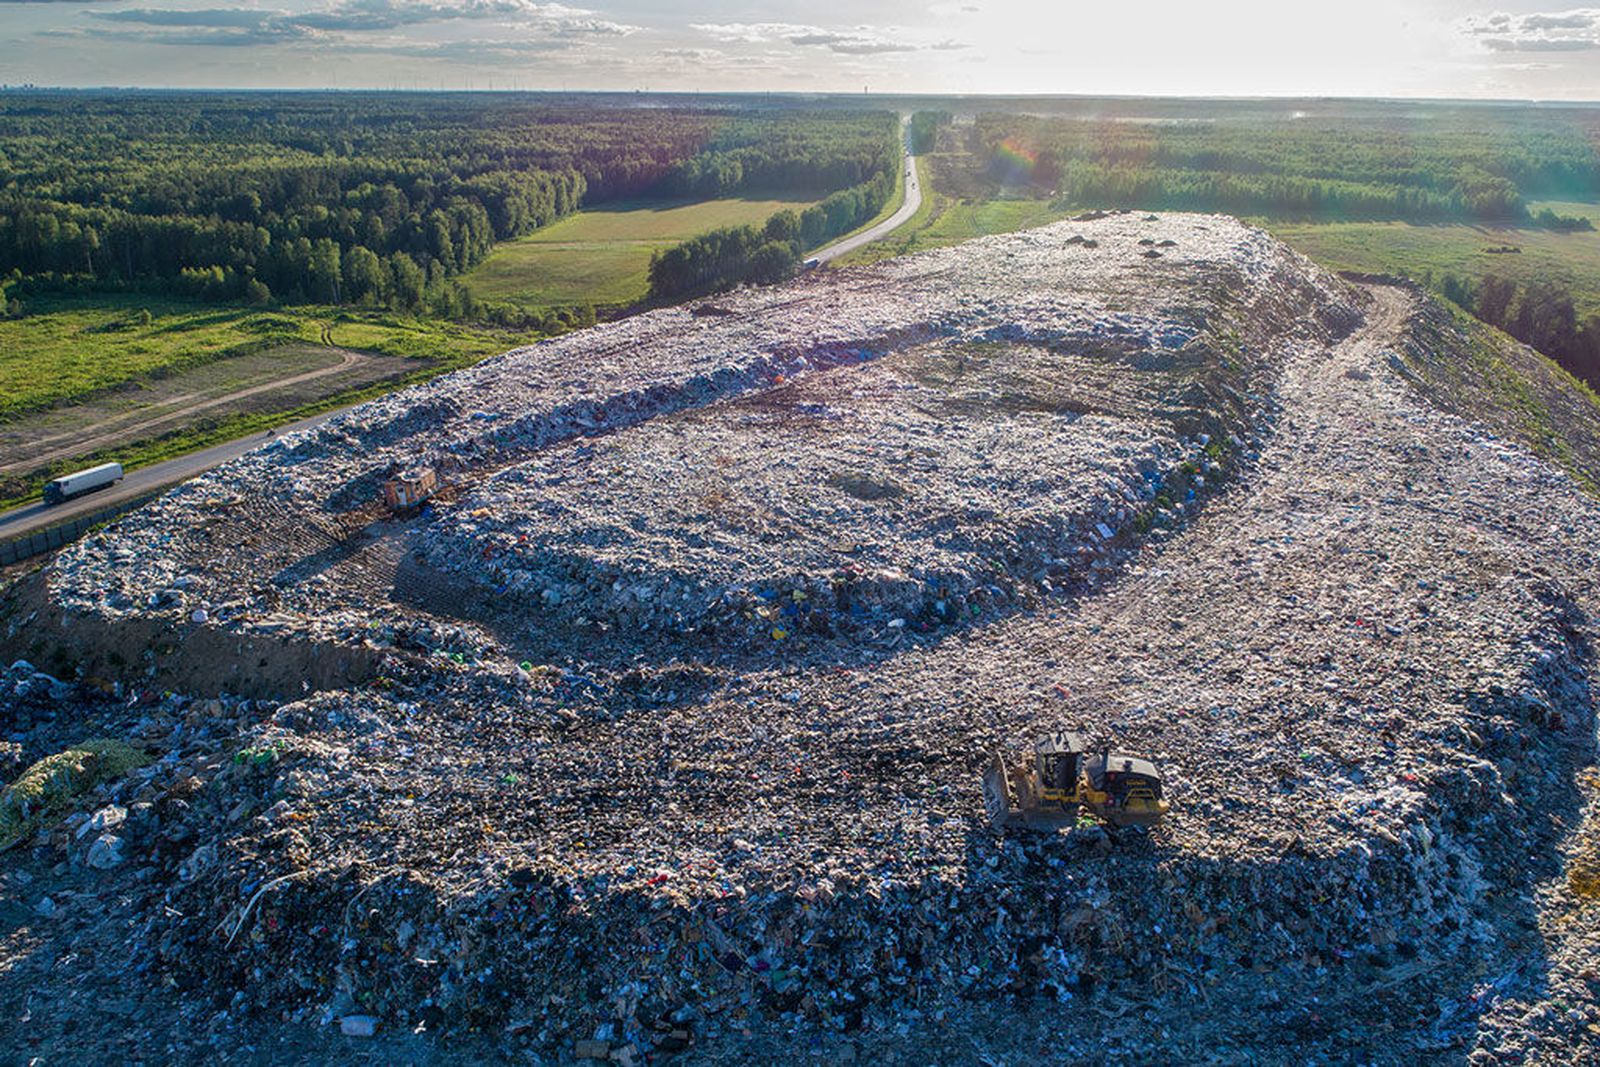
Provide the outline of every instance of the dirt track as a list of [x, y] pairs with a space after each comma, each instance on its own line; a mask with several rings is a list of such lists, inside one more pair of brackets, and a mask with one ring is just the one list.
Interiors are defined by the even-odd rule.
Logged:
[[196, 396], [171, 398], [167, 403], [184, 405], [177, 410], [152, 418], [126, 424], [113, 431], [86, 438], [63, 432], [36, 439], [37, 445], [48, 445], [57, 440], [74, 437], [70, 444], [30, 454], [26, 459], [0, 465], [0, 473], [36, 469], [60, 458], [91, 453], [120, 443], [139, 439], [173, 423], [192, 418], [207, 411], [254, 397], [343, 372], [354, 366], [364, 358], [362, 353], [340, 349], [340, 359], [336, 364], [247, 388], [225, 395], [201, 400]]

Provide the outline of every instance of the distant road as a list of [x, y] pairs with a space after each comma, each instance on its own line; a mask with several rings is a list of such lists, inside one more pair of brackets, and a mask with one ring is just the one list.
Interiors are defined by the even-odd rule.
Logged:
[[[139, 497], [187, 480], [272, 440], [264, 431], [130, 472], [112, 488], [88, 494], [53, 506], [37, 503], [0, 513], [0, 541], [5, 541], [114, 504]], [[284, 434], [319, 425], [346, 409], [342, 408], [278, 427], [278, 434]]]
[[912, 163], [909, 147], [909, 129], [907, 125], [903, 150], [903, 164], [906, 173], [904, 201], [900, 208], [890, 217], [866, 230], [851, 236], [808, 257], [821, 263], [825, 263], [885, 237], [908, 221], [918, 210], [922, 201], [917, 169]]

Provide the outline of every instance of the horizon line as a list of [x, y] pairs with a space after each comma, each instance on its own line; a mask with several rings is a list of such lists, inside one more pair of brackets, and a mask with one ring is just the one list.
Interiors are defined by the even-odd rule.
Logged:
[[268, 86], [54, 85], [25, 82], [0, 84], [0, 92], [95, 93], [146, 92], [175, 93], [307, 93], [508, 96], [519, 95], [709, 97], [875, 98], [1085, 100], [1263, 102], [1267, 101], [1300, 101], [1553, 106], [1600, 107], [1600, 99], [1469, 96], [1398, 96], [1315, 93], [1127, 93], [991, 91], [968, 92], [757, 89], [651, 89], [492, 88], [468, 86], [423, 88], [398, 86]]

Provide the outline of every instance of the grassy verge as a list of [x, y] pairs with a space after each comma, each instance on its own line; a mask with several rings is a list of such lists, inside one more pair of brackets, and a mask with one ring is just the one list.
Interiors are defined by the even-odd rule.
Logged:
[[1413, 342], [1403, 348], [1404, 358], [1419, 388], [1445, 409], [1488, 424], [1497, 433], [1521, 442], [1531, 452], [1565, 469], [1587, 491], [1600, 497], [1600, 396], [1558, 365], [1451, 305], [1441, 302], [1437, 308], [1427, 310], [1413, 326]]
[[[879, 213], [848, 232], [830, 239], [826, 243], [808, 251], [808, 256], [849, 239], [855, 235], [871, 228], [891, 217], [902, 206], [906, 193], [905, 173], [897, 164], [895, 189]], [[855, 257], [861, 250], [833, 261], [836, 264], [859, 262]], [[920, 182], [922, 172], [918, 170]], [[914, 164], [916, 157], [912, 157]]]
[[1036, 227], [1069, 216], [1072, 212], [1055, 206], [1045, 199], [977, 199], [956, 197], [939, 191], [932, 180], [937, 168], [928, 156], [913, 157], [923, 192], [923, 204], [906, 224], [884, 239], [865, 246], [836, 261], [840, 266], [862, 264], [933, 248], [949, 246], [977, 237]]

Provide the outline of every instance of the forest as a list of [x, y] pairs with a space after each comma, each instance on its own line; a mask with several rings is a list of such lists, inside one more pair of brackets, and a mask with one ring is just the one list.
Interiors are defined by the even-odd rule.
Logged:
[[2, 306], [19, 312], [30, 293], [145, 291], [221, 302], [351, 304], [459, 315], [471, 298], [447, 281], [473, 268], [497, 242], [525, 235], [588, 204], [637, 195], [696, 197], [801, 189], [821, 194], [859, 187], [893, 171], [892, 114], [838, 109], [750, 111], [544, 103], [525, 96], [469, 94], [295, 93], [208, 93], [0, 94], [0, 277], [6, 278]]
[[1590, 221], [1527, 208], [1530, 198], [1587, 198], [1600, 180], [1592, 113], [1518, 111], [1515, 120], [1440, 108], [1420, 120], [1398, 109], [1387, 117], [1287, 114], [1275, 119], [1220, 109], [1211, 120], [1104, 120], [987, 113], [977, 117], [971, 133], [988, 180], [996, 186], [1023, 185], [1050, 190], [1072, 205], [1114, 205], [1327, 219], [1470, 220], [1588, 230]]
[[937, 142], [938, 131], [953, 122], [953, 114], [945, 110], [919, 110], [911, 115], [908, 128], [909, 146], [912, 154], [921, 155], [933, 151]]

